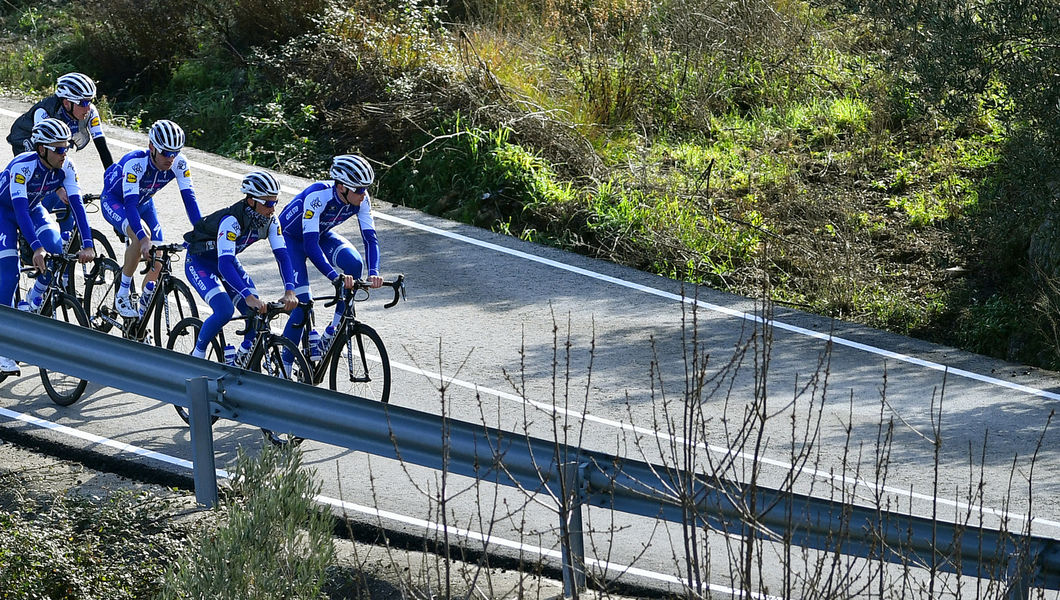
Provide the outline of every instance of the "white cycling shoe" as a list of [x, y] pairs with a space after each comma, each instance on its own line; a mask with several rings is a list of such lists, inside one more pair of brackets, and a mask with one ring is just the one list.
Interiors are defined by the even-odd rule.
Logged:
[[136, 317], [140, 316], [138, 299], [133, 297], [130, 293], [130, 295], [120, 295], [115, 297], [115, 308], [119, 315], [123, 317]]
[[0, 374], [5, 375], [21, 376], [21, 371], [17, 363], [12, 359], [5, 357], [0, 357]]

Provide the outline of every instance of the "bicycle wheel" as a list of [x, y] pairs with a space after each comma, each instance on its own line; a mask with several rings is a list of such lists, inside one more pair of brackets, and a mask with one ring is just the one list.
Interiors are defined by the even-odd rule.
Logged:
[[339, 350], [334, 356], [330, 366], [329, 385], [330, 389], [346, 394], [376, 400], [385, 403], [389, 401], [391, 382], [391, 371], [389, 357], [379, 334], [368, 325], [357, 323], [349, 329], [340, 333], [333, 343], [339, 345]]
[[165, 278], [163, 295], [160, 299], [161, 302], [156, 304], [154, 311], [154, 337], [155, 345], [162, 346], [163, 342], [178, 322], [187, 317], [198, 317], [198, 311], [194, 296], [187, 284], [171, 275]]
[[107, 237], [102, 231], [92, 228], [91, 233], [97, 256], [109, 258], [116, 261], [116, 257], [115, 252], [111, 243]]
[[[167, 349], [186, 355], [190, 355], [194, 349], [202, 324], [202, 320], [196, 317], [187, 317], [179, 321], [173, 328], [167, 341]], [[211, 342], [207, 348], [206, 360], [224, 363], [223, 347], [224, 349], [223, 332], [222, 330]], [[177, 413], [184, 422], [190, 424], [188, 410], [182, 406], [174, 405]], [[220, 418], [212, 414], [211, 423], [216, 422]]]
[[[295, 344], [282, 336], [272, 335], [259, 356], [253, 358], [248, 368], [269, 375], [312, 385], [313, 375], [308, 361]], [[300, 444], [304, 439], [288, 434], [277, 434], [263, 427], [262, 432], [272, 444], [280, 446], [287, 444]], [[290, 364], [285, 364], [284, 356], [291, 360]]]
[[[86, 389], [88, 381], [61, 373], [40, 368], [40, 374], [42, 382], [49, 397], [57, 404], [63, 406], [69, 406], [78, 400]], [[82, 306], [74, 297], [64, 294], [53, 294], [48, 304], [40, 313], [44, 316], [68, 323], [88, 328], [88, 319]]]
[[85, 280], [83, 304], [92, 328], [102, 332], [106, 333], [116, 326], [121, 329], [122, 320], [114, 308], [114, 299], [121, 282], [121, 267], [115, 260], [107, 258], [100, 258], [96, 261], [90, 277]]

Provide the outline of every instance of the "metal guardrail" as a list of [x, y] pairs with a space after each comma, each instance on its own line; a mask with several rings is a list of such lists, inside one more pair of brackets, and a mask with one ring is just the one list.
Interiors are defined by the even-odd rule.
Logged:
[[[691, 479], [671, 467], [617, 457], [462, 421], [298, 384], [141, 344], [0, 306], [0, 354], [146, 397], [191, 408], [197, 499], [207, 505], [217, 500], [210, 420], [206, 411], [247, 424], [290, 433], [342, 447], [509, 486], [551, 494], [569, 509], [560, 527], [565, 589], [573, 595], [585, 585], [581, 514], [585, 504], [678, 523], [693, 517], [721, 530], [853, 556], [926, 566], [942, 571], [987, 577], [1003, 574], [1012, 582], [1009, 598], [1026, 598], [1030, 588], [1060, 589], [1060, 540], [950, 523], [723, 480]], [[768, 508], [748, 523], [746, 507], [754, 494], [756, 506]], [[442, 428], [449, 432], [443, 449]]]

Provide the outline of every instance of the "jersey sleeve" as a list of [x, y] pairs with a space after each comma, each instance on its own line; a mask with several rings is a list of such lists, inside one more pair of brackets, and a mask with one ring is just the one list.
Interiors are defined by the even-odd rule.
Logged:
[[216, 239], [218, 263], [218, 270], [223, 279], [231, 286], [236, 289], [244, 299], [253, 294], [251, 288], [245, 285], [243, 276], [245, 272], [236, 257], [237, 243], [241, 230], [237, 219], [229, 215], [224, 217], [219, 224]]
[[295, 287], [293, 269], [286, 246], [285, 240], [281, 232], [279, 223], [277, 219], [273, 219], [270, 224], [268, 232], [268, 239], [278, 266], [285, 289], [293, 291]]
[[87, 116], [88, 126], [91, 138], [94, 139], [100, 138], [104, 136], [100, 114], [94, 104], [93, 104]]
[[201, 211], [198, 205], [192, 182], [190, 167], [186, 157], [181, 153], [177, 157], [171, 170], [173, 172], [178, 185], [187, 216], [193, 226], [202, 218]]
[[138, 239], [143, 239], [148, 236], [142, 224], [142, 218], [139, 211], [140, 189], [140, 178], [145, 170], [147, 157], [125, 161], [122, 170], [122, 192], [126, 217], [129, 225], [133, 230]]
[[369, 276], [380, 275], [380, 255], [378, 239], [372, 214], [369, 197], [365, 196], [357, 215], [365, 251], [365, 262]]
[[91, 229], [82, 200], [75, 166], [72, 159], [67, 159], [64, 163], [63, 169], [64, 173], [64, 181], [63, 186], [67, 194], [69, 204], [74, 216], [82, 242], [82, 248], [92, 248], [94, 244], [91, 233]]
[[45, 119], [51, 117], [47, 111], [42, 107], [35, 110], [33, 114], [33, 126]]

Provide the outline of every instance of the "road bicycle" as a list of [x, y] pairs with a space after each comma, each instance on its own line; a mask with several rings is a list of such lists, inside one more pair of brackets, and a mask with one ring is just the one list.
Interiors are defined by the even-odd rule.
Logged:
[[[302, 332], [300, 348], [311, 367], [313, 385], [322, 383], [327, 375], [329, 388], [342, 393], [387, 403], [390, 397], [391, 385], [391, 371], [389, 357], [381, 337], [372, 327], [356, 318], [356, 303], [367, 300], [374, 289], [393, 288], [394, 298], [383, 306], [389, 309], [406, 297], [404, 275], [399, 275], [392, 281], [384, 281], [381, 288], [373, 288], [364, 280], [355, 280], [352, 290], [337, 284], [335, 294], [301, 304], [307, 317]], [[310, 334], [314, 327], [313, 304], [319, 301], [325, 301], [324, 307], [331, 307], [341, 303], [341, 317], [333, 336], [321, 350], [319, 359], [313, 361]]]
[[[241, 340], [248, 331], [254, 331], [252, 346], [239, 363], [231, 365], [248, 370], [303, 383], [312, 384], [312, 370], [307, 360], [299, 351], [295, 344], [280, 334], [272, 332], [270, 324], [275, 317], [285, 312], [283, 302], [266, 303], [266, 313], [255, 312], [233, 320], [244, 320], [247, 327], [235, 333]], [[167, 344], [168, 349], [189, 355], [195, 347], [203, 322], [198, 317], [189, 317], [178, 322], [171, 331]], [[224, 354], [225, 340], [223, 329], [214, 338], [208, 347], [206, 359], [226, 363]], [[303, 439], [289, 434], [278, 434], [263, 428], [264, 436], [274, 445], [299, 444]], [[177, 413], [188, 424], [190, 416], [184, 407], [175, 406]], [[212, 416], [212, 422], [216, 422], [217, 416]]]
[[84, 300], [90, 326], [102, 332], [118, 331], [125, 338], [162, 347], [172, 327], [182, 319], [199, 315], [195, 297], [187, 284], [176, 277], [172, 269], [173, 256], [184, 250], [183, 244], [153, 245], [150, 251], [151, 257], [141, 275], [145, 274], [156, 261], [162, 265], [155, 289], [141, 314], [133, 317], [120, 316], [113, 304], [121, 281], [121, 267], [115, 260], [101, 259], [99, 272], [87, 284]]
[[[89, 322], [80, 299], [66, 288], [57, 274], [65, 272], [78, 264], [78, 254], [49, 254], [46, 258], [47, 268], [52, 274], [50, 281], [42, 296], [42, 302], [38, 311], [41, 316], [88, 328]], [[46, 392], [51, 400], [60, 406], [69, 406], [78, 400], [84, 392], [88, 382], [80, 378], [49, 370], [39, 368], [40, 376]], [[23, 267], [22, 273], [33, 274], [37, 272], [34, 267]]]

